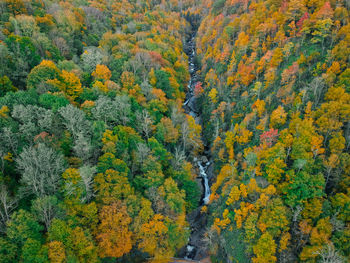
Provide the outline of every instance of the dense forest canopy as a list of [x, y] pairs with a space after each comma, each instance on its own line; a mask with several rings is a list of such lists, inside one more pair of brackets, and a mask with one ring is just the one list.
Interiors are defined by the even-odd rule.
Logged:
[[[204, 1], [166, 0], [0, 0], [0, 262], [46, 263], [111, 262], [171, 262], [172, 258], [184, 256], [184, 250], [195, 230], [189, 216], [197, 211], [206, 227], [201, 242], [211, 262], [322, 262], [335, 263], [348, 262], [350, 254], [350, 3], [346, 0], [210, 0]], [[183, 106], [194, 74], [190, 67], [187, 43], [193, 36], [193, 56], [196, 79], [194, 94], [198, 116], [188, 113]], [[203, 204], [203, 187], [198, 179], [202, 170], [197, 161], [205, 154], [208, 158], [211, 196], [208, 204]]]

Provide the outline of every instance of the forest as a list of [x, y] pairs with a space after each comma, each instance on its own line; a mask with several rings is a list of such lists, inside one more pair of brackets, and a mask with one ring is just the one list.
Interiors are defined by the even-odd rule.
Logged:
[[106, 263], [151, 262], [272, 263], [276, 262], [345, 263], [350, 261], [350, 2], [345, 0], [48, 0], [0, 0], [0, 263]]

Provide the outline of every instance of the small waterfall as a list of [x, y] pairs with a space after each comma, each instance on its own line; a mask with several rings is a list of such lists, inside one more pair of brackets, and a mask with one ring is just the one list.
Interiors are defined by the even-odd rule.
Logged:
[[200, 172], [200, 176], [203, 178], [204, 184], [203, 182], [204, 188], [204, 193], [203, 202], [206, 206], [209, 203], [210, 199], [210, 193], [211, 195], [210, 189], [208, 177], [206, 171], [207, 168], [210, 164], [210, 162], [205, 163], [205, 164], [204, 168], [201, 162], [196, 163], [198, 164]]
[[186, 256], [184, 257], [186, 260], [193, 259], [194, 255], [193, 255], [195, 252], [195, 247], [190, 245], [187, 245], [186, 248]]

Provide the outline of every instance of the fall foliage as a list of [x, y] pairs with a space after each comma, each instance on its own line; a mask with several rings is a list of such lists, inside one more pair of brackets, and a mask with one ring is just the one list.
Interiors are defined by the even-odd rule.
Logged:
[[[350, 31], [349, 1], [264, 0], [260, 1], [235, 0], [103, 1], [3, 0], [0, 6], [0, 262], [169, 262], [171, 258], [189, 256], [191, 247], [196, 260], [205, 255], [213, 262], [348, 262], [350, 253]], [[210, 186], [209, 202], [202, 202], [201, 197], [205, 182]]]

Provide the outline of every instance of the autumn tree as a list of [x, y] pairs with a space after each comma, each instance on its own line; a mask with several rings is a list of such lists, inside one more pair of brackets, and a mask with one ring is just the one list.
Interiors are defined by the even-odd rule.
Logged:
[[253, 262], [276, 262], [277, 260], [276, 255], [275, 257], [276, 250], [276, 246], [275, 242], [272, 237], [268, 232], [267, 232], [262, 235], [258, 241], [258, 242], [253, 248], [254, 253], [256, 256], [252, 258]]
[[99, 217], [101, 222], [98, 227], [98, 234], [96, 238], [98, 241], [99, 250], [99, 254], [101, 258], [108, 257], [120, 257], [127, 253], [131, 250], [132, 246], [132, 233], [129, 229], [129, 226], [132, 220], [128, 215], [127, 210], [125, 205], [119, 204], [114, 203], [109, 206], [103, 206], [100, 212]]
[[111, 77], [111, 72], [108, 68], [108, 67], [104, 65], [99, 64], [95, 66], [97, 67], [96, 68], [92, 75], [96, 80], [103, 80], [105, 81], [110, 79]]
[[153, 257], [153, 262], [167, 262], [174, 252], [169, 249], [168, 238], [168, 229], [166, 225], [167, 218], [157, 213], [148, 223], [143, 224], [139, 233], [139, 237], [140, 241], [138, 247], [148, 253]]

